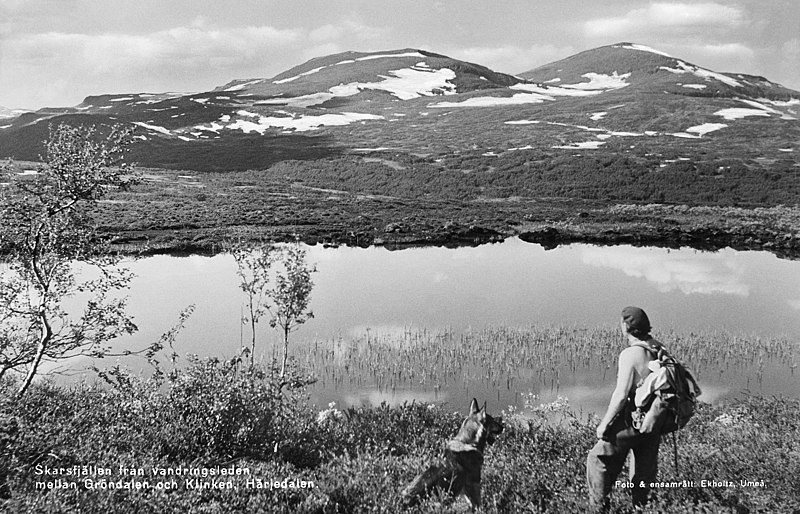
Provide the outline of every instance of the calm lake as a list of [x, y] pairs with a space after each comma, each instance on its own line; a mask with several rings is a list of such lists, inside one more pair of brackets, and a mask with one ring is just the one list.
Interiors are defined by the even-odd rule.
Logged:
[[[721, 357], [718, 364], [698, 370], [706, 402], [736, 395], [745, 390], [760, 394], [800, 395], [795, 367], [800, 358], [800, 262], [780, 259], [766, 252], [673, 250], [624, 246], [569, 245], [550, 250], [513, 238], [501, 243], [461, 248], [420, 248], [391, 251], [384, 248], [307, 247], [309, 261], [316, 264], [311, 306], [315, 316], [291, 336], [300, 361], [309, 347], [341, 348], [355, 341], [380, 340], [401, 344], [413, 334], [425, 334], [435, 345], [437, 334], [457, 338], [490, 328], [544, 326], [615, 329], [620, 311], [626, 305], [642, 306], [650, 316], [655, 336], [669, 347], [671, 333], [731, 333], [740, 339], [779, 338], [791, 351], [778, 357], [762, 356], [761, 373], [756, 374], [756, 362], [731, 364]], [[137, 275], [130, 291], [130, 309], [140, 329], [134, 337], [120, 341], [120, 347], [146, 345], [176, 323], [180, 310], [193, 303], [197, 308], [178, 338], [177, 352], [231, 358], [250, 338], [249, 330], [240, 323], [245, 296], [238, 287], [235, 262], [230, 255], [178, 257], [156, 256], [126, 263]], [[467, 378], [437, 386], [413, 381], [386, 388], [384, 380], [354, 369], [320, 371], [321, 379], [311, 390], [312, 400], [321, 407], [334, 400], [340, 405], [411, 401], [444, 401], [460, 411], [472, 396], [486, 399], [494, 412], [512, 405], [522, 409], [525, 394], [536, 394], [535, 402], [549, 403], [562, 396], [578, 411], [603, 412], [613, 387], [614, 371], [598, 364], [579, 371], [561, 370], [557, 380], [536, 378], [536, 369], [514, 370], [513, 384]], [[261, 351], [270, 355], [269, 346], [279, 342], [279, 335], [264, 322], [258, 335]], [[722, 335], [720, 355], [724, 353], [728, 335]], [[362, 373], [342, 380], [342, 374]], [[620, 334], [619, 349], [626, 343]]]

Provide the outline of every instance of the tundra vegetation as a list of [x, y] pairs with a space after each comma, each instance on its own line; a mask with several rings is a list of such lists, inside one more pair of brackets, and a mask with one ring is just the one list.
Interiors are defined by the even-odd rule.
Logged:
[[791, 160], [764, 163], [753, 158], [725, 158], [714, 155], [684, 160], [678, 150], [627, 155], [599, 149], [587, 155], [529, 149], [492, 156], [465, 153], [440, 159], [376, 151], [368, 156], [348, 155], [310, 161], [282, 161], [262, 170], [209, 172], [143, 169], [143, 183], [133, 190], [120, 192], [102, 204], [97, 216], [102, 232], [115, 235], [115, 241], [123, 250], [157, 252], [177, 250], [216, 251], [231, 230], [245, 227], [254, 239], [292, 240], [295, 234], [307, 243], [346, 243], [351, 245], [462, 244], [499, 240], [513, 235], [538, 234], [549, 228], [549, 242], [630, 243], [679, 247], [763, 249], [786, 255], [797, 255], [800, 244], [798, 199], [800, 195], [797, 168]]
[[[149, 349], [154, 352], [169, 348], [168, 368], [155, 353], [146, 353], [154, 372], [145, 375], [116, 366], [98, 372], [99, 380], [67, 385], [50, 380], [29, 381], [28, 374], [3, 373], [0, 380], [0, 509], [9, 512], [396, 512], [402, 487], [440, 453], [442, 444], [457, 431], [467, 405], [415, 403], [393, 406], [318, 409], [309, 402], [306, 388], [315, 375], [334, 381], [366, 367], [388, 387], [415, 381], [455, 380], [478, 372], [497, 385], [513, 386], [513, 370], [520, 364], [543, 370], [542, 381], [557, 381], [562, 366], [577, 372], [590, 360], [611, 352], [617, 340], [609, 331], [560, 327], [500, 328], [461, 337], [408, 335], [401, 341], [356, 341], [327, 349], [308, 344], [295, 344], [297, 359], [288, 358], [288, 333], [307, 317], [311, 270], [299, 252], [288, 259], [286, 288], [300, 293], [275, 302], [293, 306], [282, 319], [269, 312], [284, 335], [282, 359], [229, 359], [191, 356], [181, 360], [173, 346], [180, 324]], [[646, 510], [653, 512], [791, 512], [800, 510], [800, 400], [794, 398], [742, 396], [735, 400], [703, 405], [679, 438], [680, 473], [673, 468], [671, 443], [663, 444], [656, 496]], [[39, 350], [47, 314], [54, 311], [65, 326], [69, 351], [96, 351], [93, 345], [111, 336], [113, 327], [131, 327], [120, 302], [103, 308], [104, 295], [125, 280], [95, 289], [74, 284], [68, 263], [100, 254], [84, 205], [96, 206], [102, 185], [83, 202], [66, 200], [34, 217], [19, 200], [38, 204], [73, 190], [86, 191], [84, 183], [49, 181], [50, 161], [29, 184], [14, 176], [11, 184], [32, 192], [4, 202], [5, 231], [49, 250], [35, 261], [59, 272], [43, 285], [20, 285], [37, 277], [35, 269], [10, 242], [4, 246], [13, 280], [4, 286], [3, 305], [22, 322], [3, 314], [3, 349], [23, 348], [21, 366], [31, 366], [41, 352], [41, 360], [71, 355]], [[505, 410], [506, 430], [487, 454], [482, 478], [485, 512], [580, 512], [585, 510], [584, 457], [593, 442], [597, 418], [574, 413], [565, 400], [538, 406], [533, 396], [525, 411]], [[756, 356], [783, 359], [795, 366], [797, 346], [787, 341], [726, 338], [725, 343], [692, 335], [673, 334], [671, 349], [692, 364], [731, 359], [734, 364], [754, 362]], [[56, 301], [71, 291], [101, 293], [85, 322], [67, 323]], [[409, 512], [460, 512], [464, 505], [435, 495]], [[7, 292], [33, 290], [37, 308], [23, 310]], [[625, 487], [619, 486], [612, 497], [615, 512], [630, 512]], [[83, 141], [88, 133], [58, 128], [55, 135]], [[181, 178], [200, 204], [212, 197]], [[117, 191], [105, 206], [121, 205], [128, 193]], [[56, 284], [50, 304], [42, 304], [47, 284]], [[208, 470], [247, 470], [246, 474], [214, 474]], [[110, 222], [108, 210], [90, 218]], [[80, 159], [77, 167], [66, 166], [62, 172], [86, 169]], [[174, 470], [198, 470], [197, 474], [175, 475]], [[96, 175], [111, 173], [107, 166], [99, 166]], [[267, 285], [253, 284], [254, 294]], [[66, 221], [48, 216], [68, 214]]]

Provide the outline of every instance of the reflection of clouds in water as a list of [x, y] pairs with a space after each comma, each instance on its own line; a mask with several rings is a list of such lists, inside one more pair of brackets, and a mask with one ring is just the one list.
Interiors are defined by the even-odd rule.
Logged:
[[750, 292], [750, 287], [742, 282], [743, 268], [735, 259], [732, 253], [728, 252], [685, 254], [685, 252], [670, 252], [666, 250], [626, 247], [587, 247], [582, 249], [582, 259], [585, 264], [619, 270], [631, 277], [642, 278], [654, 284], [660, 292], [668, 292], [678, 290], [686, 294], [698, 293], [703, 294], [720, 293], [747, 297]]
[[344, 404], [348, 406], [356, 406], [367, 405], [378, 406], [385, 402], [388, 406], [397, 406], [406, 403], [441, 403], [449, 396], [445, 392], [433, 393], [428, 393], [408, 391], [383, 391], [373, 390], [369, 391], [365, 390], [354, 394], [346, 395], [343, 399]]
[[[546, 391], [538, 392], [534, 401], [532, 401], [530, 407], [535, 408], [541, 404], [545, 404], [557, 401], [559, 397], [567, 398], [569, 404], [575, 413], [590, 413], [601, 416], [605, 413], [614, 386], [613, 379], [602, 385], [592, 386], [585, 385], [561, 387], [556, 391]], [[702, 393], [698, 400], [707, 403], [715, 403], [731, 395], [731, 388], [726, 386], [706, 383], [701, 381], [700, 385]]]

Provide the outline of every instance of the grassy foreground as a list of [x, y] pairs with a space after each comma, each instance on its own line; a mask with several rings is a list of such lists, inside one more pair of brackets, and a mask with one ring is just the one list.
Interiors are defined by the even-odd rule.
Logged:
[[[466, 406], [413, 404], [401, 406], [317, 411], [304, 400], [300, 378], [282, 389], [274, 368], [197, 358], [187, 368], [146, 380], [114, 369], [105, 376], [113, 387], [37, 385], [19, 403], [13, 403], [5, 393], [0, 408], [0, 478], [2, 512], [166, 512], [395, 512], [400, 510], [400, 489], [439, 454], [442, 444], [456, 432]], [[679, 472], [674, 469], [671, 440], [662, 444], [659, 480], [678, 486], [660, 489], [648, 512], [798, 512], [800, 502], [800, 399], [746, 397], [724, 405], [702, 404], [699, 413], [679, 436]], [[581, 512], [585, 510], [584, 458], [594, 441], [595, 420], [580, 420], [562, 404], [542, 405], [527, 417], [505, 412], [506, 430], [487, 453], [483, 476], [484, 512]], [[459, 512], [466, 508], [463, 499], [453, 503], [434, 496], [409, 512]], [[616, 512], [630, 512], [628, 495], [621, 488], [613, 495]]]

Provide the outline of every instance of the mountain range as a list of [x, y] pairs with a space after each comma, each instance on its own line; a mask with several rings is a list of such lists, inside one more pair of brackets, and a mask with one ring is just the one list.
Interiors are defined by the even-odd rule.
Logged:
[[672, 159], [690, 159], [693, 155], [737, 157], [763, 163], [779, 161], [796, 167], [800, 136], [800, 93], [755, 75], [716, 72], [636, 43], [621, 43], [597, 48], [512, 76], [482, 66], [414, 48], [370, 53], [348, 52], [316, 58], [271, 78], [237, 79], [203, 93], [139, 93], [90, 96], [77, 106], [41, 109], [33, 113], [3, 112], [0, 121], [0, 157], [21, 160], [37, 160], [49, 125], [61, 122], [89, 125], [129, 124], [136, 128], [131, 160], [148, 167], [217, 171], [265, 168], [278, 161], [315, 159], [333, 155], [390, 153], [423, 156], [434, 161], [452, 154], [489, 157], [535, 149], [550, 152], [656, 152]]

